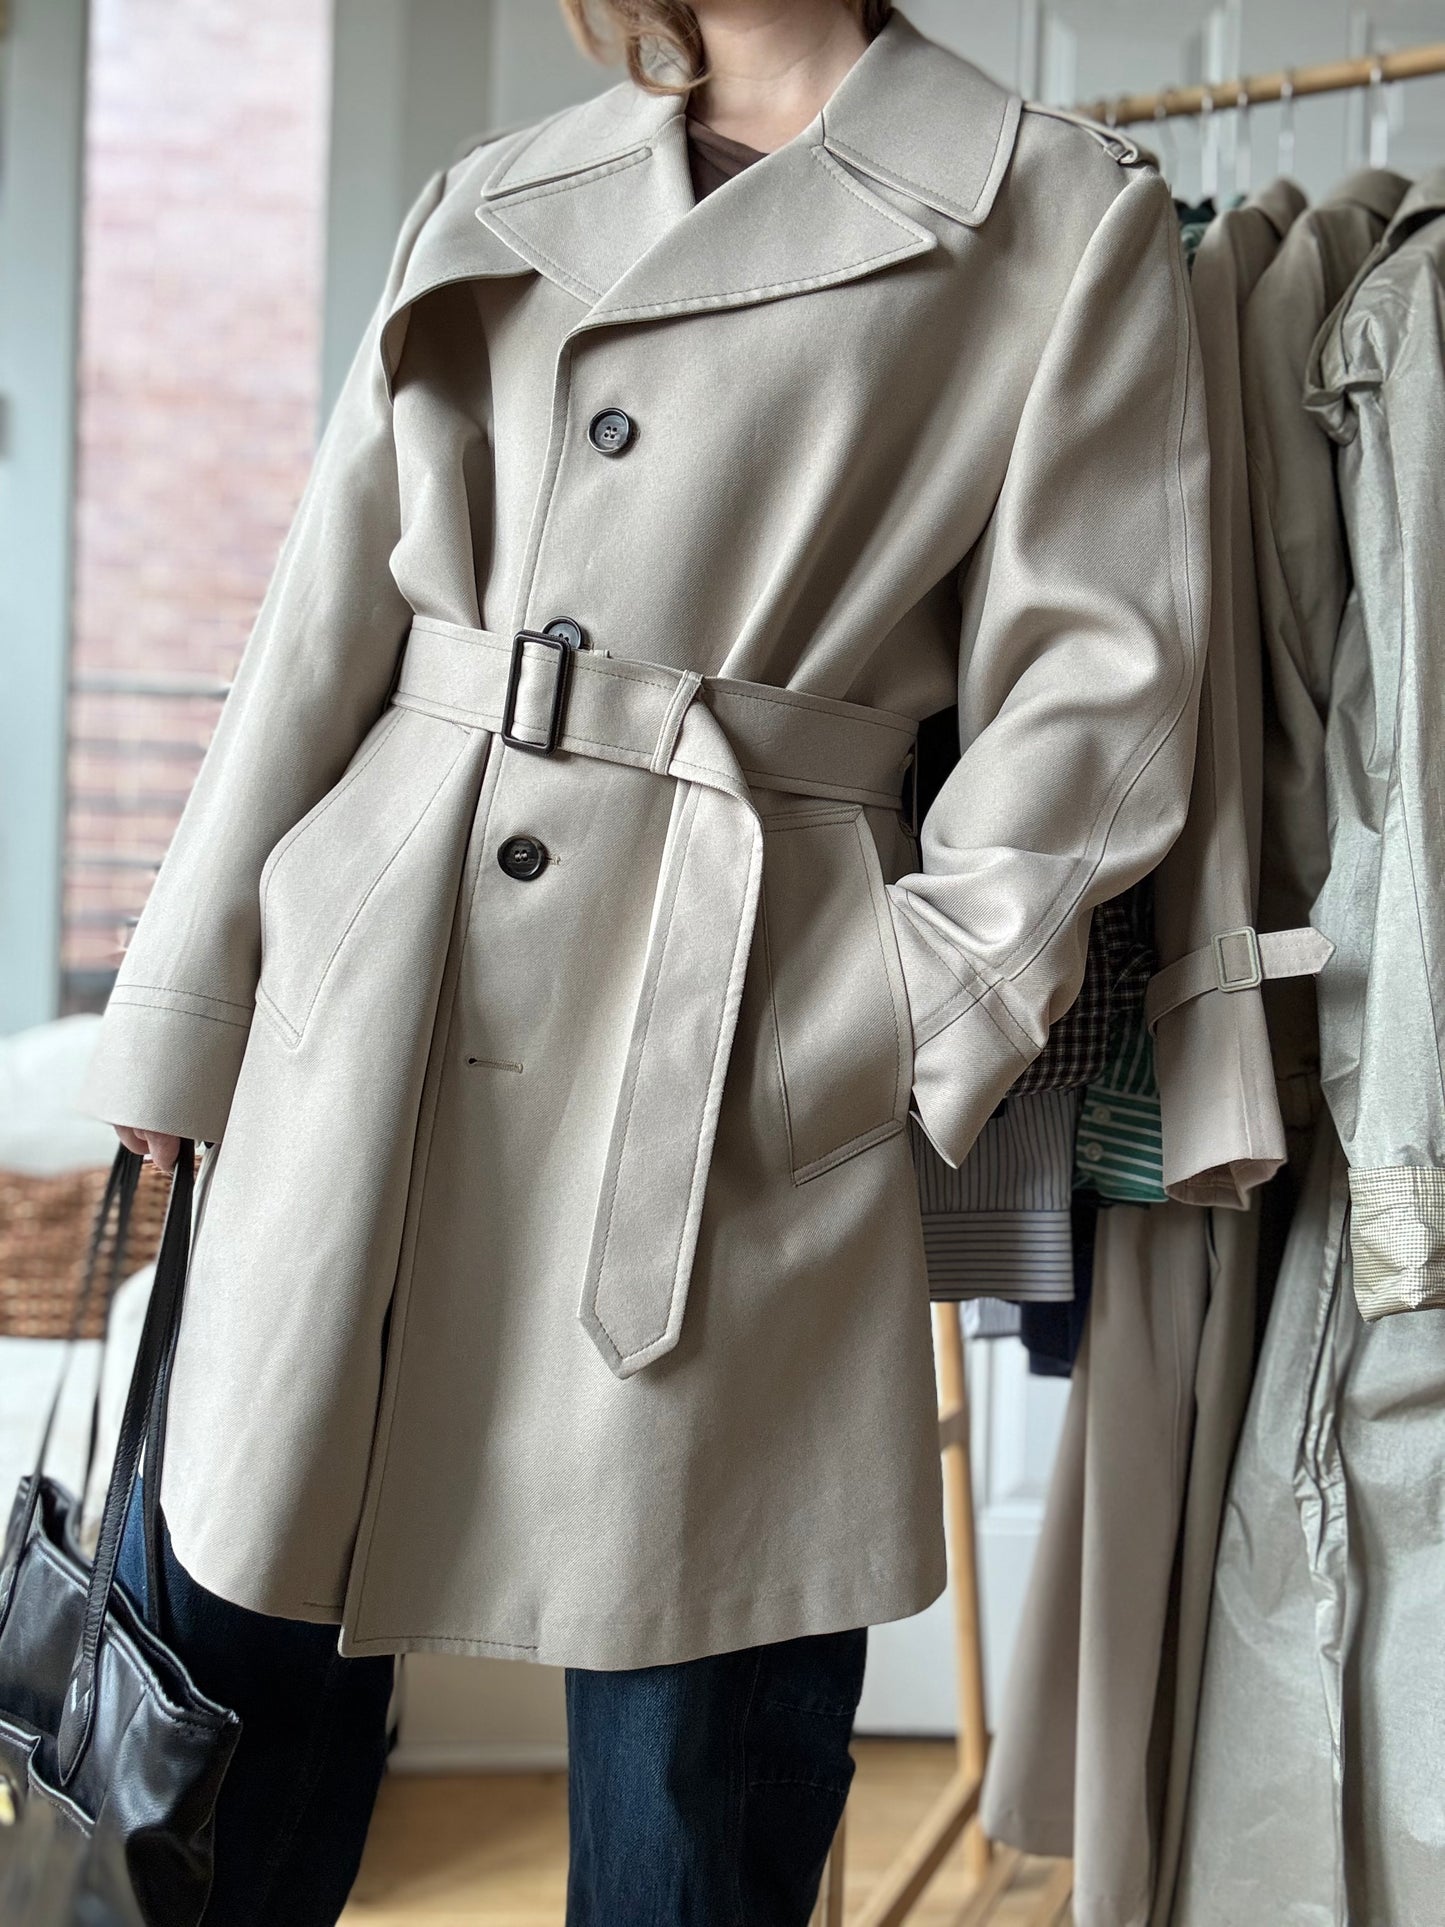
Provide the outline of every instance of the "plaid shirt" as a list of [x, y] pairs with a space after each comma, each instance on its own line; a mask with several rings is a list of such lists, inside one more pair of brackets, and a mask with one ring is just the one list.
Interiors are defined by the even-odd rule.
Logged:
[[1144, 990], [1156, 966], [1151, 938], [1149, 879], [1120, 896], [1098, 906], [1092, 916], [1083, 985], [1075, 1002], [1051, 1027], [1044, 1049], [1010, 1088], [1010, 1096], [1050, 1089], [1064, 1089], [1091, 1084], [1101, 1076], [1109, 1060], [1111, 1045], [1127, 1022], [1142, 1012]]

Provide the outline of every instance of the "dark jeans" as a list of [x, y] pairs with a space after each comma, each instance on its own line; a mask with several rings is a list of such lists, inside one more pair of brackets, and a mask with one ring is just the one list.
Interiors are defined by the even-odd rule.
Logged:
[[567, 1670], [570, 1860], [566, 1927], [806, 1927], [851, 1778], [850, 1733], [863, 1679], [866, 1633], [861, 1630], [798, 1639], [673, 1665], [618, 1672]]
[[[571, 1854], [565, 1927], [806, 1927], [852, 1774], [848, 1743], [863, 1678], [866, 1634], [860, 1630], [797, 1639], [675, 1665], [614, 1672], [567, 1670]], [[163, 1546], [166, 1638], [202, 1691], [236, 1711], [244, 1724], [217, 1809], [215, 1880], [202, 1927], [333, 1927], [354, 1881], [385, 1762], [392, 1657], [340, 1657], [334, 1628], [247, 1611], [204, 1590], [179, 1566], [166, 1533]], [[122, 1542], [119, 1577], [148, 1618], [138, 1479]]]

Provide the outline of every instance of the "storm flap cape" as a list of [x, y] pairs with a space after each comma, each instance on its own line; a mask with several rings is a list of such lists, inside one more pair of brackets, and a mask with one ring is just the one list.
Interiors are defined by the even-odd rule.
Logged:
[[[161, 1498], [180, 1560], [206, 1587], [255, 1609], [338, 1624], [342, 1653], [432, 1648], [617, 1668], [912, 1614], [945, 1579], [928, 1302], [908, 1116], [956, 1163], [1080, 984], [1090, 910], [1155, 865], [1185, 817], [1208, 604], [1206, 430], [1170, 193], [1128, 142], [1022, 104], [893, 13], [810, 126], [694, 206], [681, 101], [624, 84], [535, 126], [485, 141], [427, 186], [410, 215], [202, 769], [110, 997], [86, 1101], [102, 1117], [206, 1139]], [[964, 753], [913, 842], [899, 804], [917, 721], [957, 702]]]

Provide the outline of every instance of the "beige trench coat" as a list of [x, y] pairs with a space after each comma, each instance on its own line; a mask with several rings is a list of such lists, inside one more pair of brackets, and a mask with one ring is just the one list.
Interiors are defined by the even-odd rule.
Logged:
[[1160, 1093], [1164, 1186], [1172, 1200], [1238, 1209], [1285, 1161], [1285, 1145], [1266, 1025], [1264, 987], [1315, 974], [1331, 949], [1301, 916], [1288, 928], [1258, 915], [1263, 713], [1260, 621], [1250, 513], [1241, 381], [1240, 320], [1246, 302], [1305, 203], [1294, 183], [1280, 179], [1211, 224], [1196, 252], [1191, 279], [1200, 332], [1211, 451], [1212, 618], [1201, 704], [1195, 774], [1187, 824], [1154, 879], [1155, 933], [1161, 968], [1147, 990], [1146, 1015], [1153, 1035]]
[[[915, 1612], [944, 1582], [928, 1301], [907, 1115], [956, 1163], [1080, 983], [1089, 909], [1155, 865], [1184, 819], [1208, 597], [1207, 453], [1195, 349], [1169, 191], [1124, 145], [1022, 104], [893, 15], [807, 130], [693, 207], [680, 102], [623, 85], [539, 125], [490, 140], [430, 184], [411, 214], [203, 768], [111, 995], [87, 1099], [98, 1115], [215, 1141], [201, 1191], [161, 1494], [180, 1558], [203, 1584], [252, 1608], [339, 1623], [342, 1653], [437, 1649], [609, 1667], [643, 1665]], [[957, 700], [965, 751], [912, 846], [896, 801], [917, 720]], [[587, 633], [575, 651], [512, 638], [565, 618]]]

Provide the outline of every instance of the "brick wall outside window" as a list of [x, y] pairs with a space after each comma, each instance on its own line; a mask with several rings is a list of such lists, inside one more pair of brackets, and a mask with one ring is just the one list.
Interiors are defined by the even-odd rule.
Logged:
[[142, 905], [220, 710], [214, 694], [152, 693], [175, 683], [213, 692], [233, 671], [309, 468], [318, 405], [331, 0], [317, 0], [92, 0], [83, 251], [76, 546], [62, 968], [68, 1008], [100, 1006], [128, 925]]

